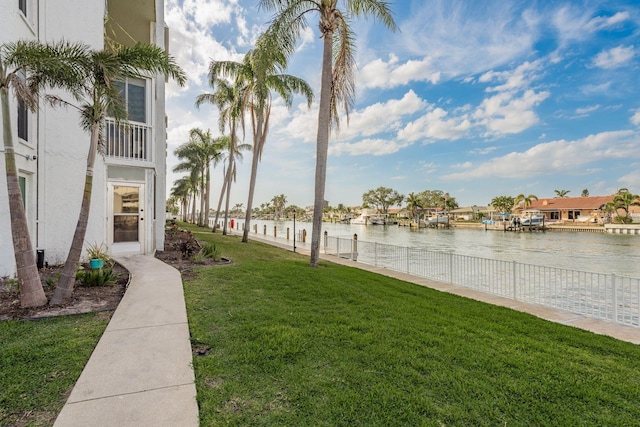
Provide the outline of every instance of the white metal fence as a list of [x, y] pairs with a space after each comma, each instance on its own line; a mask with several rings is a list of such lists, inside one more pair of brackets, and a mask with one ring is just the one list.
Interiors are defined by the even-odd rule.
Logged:
[[610, 274], [598, 273], [543, 266], [454, 254], [449, 252], [435, 251], [362, 241], [350, 238], [330, 237], [325, 234], [324, 245], [325, 253], [356, 260], [363, 263], [436, 281], [448, 283], [529, 303], [533, 303], [565, 310], [589, 317], [613, 321], [629, 326], [640, 327], [640, 279]]

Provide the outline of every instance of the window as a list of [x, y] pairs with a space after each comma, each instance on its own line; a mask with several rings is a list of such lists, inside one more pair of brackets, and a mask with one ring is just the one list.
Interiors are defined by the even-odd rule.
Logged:
[[25, 141], [28, 141], [28, 110], [25, 104], [22, 100], [18, 100], [18, 123], [17, 127], [18, 137], [19, 138]]
[[116, 83], [120, 90], [121, 94], [124, 98], [127, 107], [127, 111], [129, 116], [129, 120], [142, 123], [147, 123], [146, 100], [146, 81], [142, 79], [131, 79], [128, 79], [124, 82], [118, 82]]
[[560, 213], [557, 211], [551, 211], [549, 214], [550, 219], [553, 220], [559, 220], [560, 218]]
[[26, 210], [26, 178], [22, 176], [18, 176], [19, 181], [19, 185], [22, 199], [23, 203], [23, 208], [24, 206]]
[[569, 212], [568, 210], [568, 219], [572, 220], [577, 219], [580, 215], [580, 211], [574, 211], [570, 210]]
[[18, 0], [18, 6], [20, 10], [23, 14], [25, 16], [27, 16], [27, 0]]

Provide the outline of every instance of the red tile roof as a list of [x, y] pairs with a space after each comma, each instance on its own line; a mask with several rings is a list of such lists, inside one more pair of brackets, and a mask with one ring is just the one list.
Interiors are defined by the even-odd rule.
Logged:
[[612, 194], [608, 196], [580, 197], [569, 197], [541, 198], [538, 200], [533, 200], [531, 205], [527, 208], [544, 211], [553, 210], [566, 210], [597, 209], [607, 203], [612, 201], [614, 197]]

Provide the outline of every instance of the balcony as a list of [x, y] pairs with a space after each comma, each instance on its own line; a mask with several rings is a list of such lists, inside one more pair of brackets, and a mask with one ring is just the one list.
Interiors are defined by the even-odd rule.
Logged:
[[118, 124], [111, 118], [105, 119], [105, 152], [106, 156], [113, 160], [153, 161], [151, 148], [152, 132], [152, 127], [141, 123], [131, 122], [122, 122]]

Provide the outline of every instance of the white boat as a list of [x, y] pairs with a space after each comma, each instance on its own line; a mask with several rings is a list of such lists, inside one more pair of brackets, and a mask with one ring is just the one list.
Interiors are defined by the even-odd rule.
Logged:
[[364, 209], [360, 215], [356, 218], [351, 219], [350, 224], [377, 225], [385, 225], [385, 219], [381, 215], [375, 214], [370, 213], [368, 210]]
[[449, 222], [449, 215], [441, 213], [439, 213], [426, 218], [425, 219], [425, 224], [428, 226], [436, 226], [439, 224], [448, 224]]
[[540, 226], [544, 225], [546, 217], [539, 211], [529, 210], [531, 211], [523, 211], [519, 219], [519, 226]]

